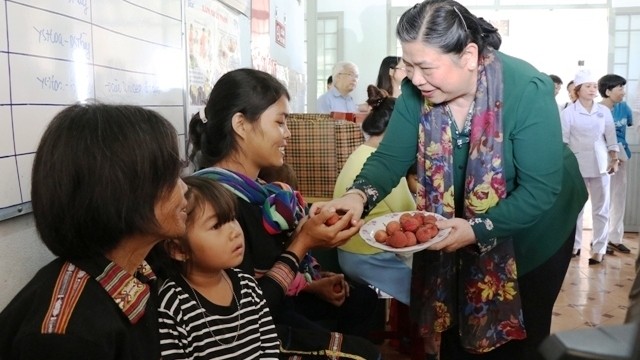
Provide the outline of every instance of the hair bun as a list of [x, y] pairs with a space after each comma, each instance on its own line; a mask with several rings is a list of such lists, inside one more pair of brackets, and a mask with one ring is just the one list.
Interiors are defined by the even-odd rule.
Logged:
[[373, 85], [368, 85], [367, 89], [368, 97], [367, 104], [371, 106], [373, 110], [374, 109], [378, 108], [389, 96], [388, 92]]

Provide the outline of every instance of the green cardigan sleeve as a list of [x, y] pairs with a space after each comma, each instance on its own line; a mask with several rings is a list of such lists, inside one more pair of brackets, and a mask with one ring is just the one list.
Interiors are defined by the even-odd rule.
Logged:
[[416, 161], [418, 134], [418, 126], [420, 118], [421, 104], [420, 93], [406, 78], [402, 85], [402, 94], [397, 100], [384, 136], [375, 153], [368, 158], [361, 171], [354, 181], [354, 187], [363, 190], [368, 196], [367, 210], [371, 209], [379, 202], [386, 197], [405, 175], [408, 169]]
[[533, 226], [543, 214], [553, 206], [562, 187], [563, 161], [563, 146], [559, 115], [553, 95], [553, 84], [549, 78], [529, 65], [517, 59], [503, 57], [504, 68], [503, 129], [504, 140], [503, 153], [503, 162], [507, 184], [507, 196], [487, 212], [470, 220], [480, 248], [487, 249], [494, 245], [499, 238], [513, 235]]

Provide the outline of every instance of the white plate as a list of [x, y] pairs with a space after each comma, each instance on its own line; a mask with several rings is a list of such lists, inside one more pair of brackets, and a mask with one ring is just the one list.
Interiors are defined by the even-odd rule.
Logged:
[[[375, 232], [379, 230], [385, 230], [386, 226], [389, 222], [394, 220], [398, 221], [403, 214], [408, 213], [413, 214], [421, 211], [407, 211], [403, 212], [399, 212], [383, 215], [369, 221], [361, 227], [359, 233], [366, 243], [376, 248], [395, 253], [414, 253], [425, 249], [445, 238], [449, 233], [451, 229], [449, 228], [440, 230], [437, 235], [425, 243], [421, 243], [411, 246], [400, 248], [392, 247], [382, 243], [378, 243], [374, 238]], [[426, 215], [433, 215], [439, 220], [444, 220], [445, 218], [438, 214], [423, 211], [422, 213]]]

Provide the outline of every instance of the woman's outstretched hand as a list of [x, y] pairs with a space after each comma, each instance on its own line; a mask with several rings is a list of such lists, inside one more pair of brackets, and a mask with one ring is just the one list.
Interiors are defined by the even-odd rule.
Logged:
[[313, 217], [320, 213], [321, 210], [334, 208], [339, 212], [344, 212], [346, 217], [349, 213], [351, 216], [351, 225], [356, 227], [361, 218], [364, 208], [364, 206], [362, 197], [356, 194], [350, 193], [351, 194], [346, 194], [341, 197], [333, 199], [327, 202], [318, 202], [313, 204], [309, 212], [311, 217]]
[[475, 235], [471, 226], [467, 220], [460, 218], [451, 218], [453, 219], [442, 220], [435, 222], [439, 229], [452, 228], [448, 236], [439, 242], [429, 247], [428, 250], [441, 250], [447, 252], [453, 252], [459, 249], [476, 243], [477, 241]]

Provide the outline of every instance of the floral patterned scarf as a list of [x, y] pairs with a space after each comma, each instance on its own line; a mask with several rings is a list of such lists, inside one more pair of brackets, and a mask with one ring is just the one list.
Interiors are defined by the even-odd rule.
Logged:
[[[420, 330], [425, 334], [444, 331], [457, 324], [459, 328], [462, 346], [471, 352], [482, 353], [490, 351], [512, 339], [526, 338], [523, 322], [512, 238], [495, 240], [496, 245], [478, 252], [476, 247], [470, 246], [453, 253], [425, 251], [414, 254], [411, 303], [414, 314], [418, 315]], [[472, 221], [481, 221], [474, 216], [486, 212], [506, 196], [506, 182], [504, 177], [502, 161], [503, 151], [502, 115], [501, 110], [503, 96], [502, 77], [502, 65], [494, 49], [488, 49], [481, 59], [476, 96], [470, 119], [469, 152], [464, 185], [464, 206], [461, 216]], [[435, 212], [449, 218], [455, 217], [456, 212], [454, 201], [454, 146], [461, 146], [465, 141], [452, 142], [452, 120], [446, 104], [431, 105], [426, 103], [420, 125], [418, 152], [418, 174], [425, 174], [419, 178], [418, 209]]]

